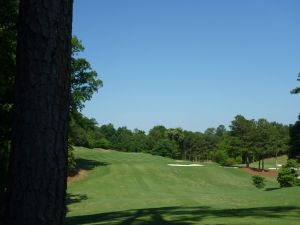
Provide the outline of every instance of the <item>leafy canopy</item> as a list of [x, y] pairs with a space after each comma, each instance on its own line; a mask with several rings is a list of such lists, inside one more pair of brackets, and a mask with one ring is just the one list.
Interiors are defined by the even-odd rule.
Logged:
[[72, 69], [71, 76], [71, 110], [77, 110], [81, 111], [84, 107], [84, 103], [92, 98], [93, 93], [98, 91], [99, 88], [102, 87], [103, 83], [100, 79], [97, 79], [97, 72], [92, 69], [90, 63], [84, 58], [79, 57], [79, 54], [84, 51], [84, 47], [81, 41], [74, 35], [72, 38], [72, 56], [71, 65]]

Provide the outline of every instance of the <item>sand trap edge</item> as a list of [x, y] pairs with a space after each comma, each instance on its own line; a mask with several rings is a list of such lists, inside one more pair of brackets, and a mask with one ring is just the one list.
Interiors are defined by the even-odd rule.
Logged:
[[168, 164], [168, 166], [172, 166], [183, 167], [201, 167], [205, 165], [197, 164]]

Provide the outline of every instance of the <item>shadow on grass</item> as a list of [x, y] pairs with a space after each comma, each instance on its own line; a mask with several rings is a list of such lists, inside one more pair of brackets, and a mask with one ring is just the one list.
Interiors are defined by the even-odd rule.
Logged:
[[272, 188], [266, 188], [265, 191], [272, 191], [282, 189], [279, 187], [276, 187]]
[[87, 197], [87, 195], [83, 194], [77, 194], [67, 193], [66, 201], [67, 205], [69, 205], [74, 203], [78, 203], [84, 200], [85, 200], [89, 199]]
[[[104, 225], [191, 225], [199, 222], [207, 218], [213, 219], [214, 218], [232, 218], [230, 219], [247, 217], [258, 218], [277, 218], [294, 217], [295, 221], [300, 220], [299, 207], [287, 207], [279, 206], [277, 207], [261, 207], [253, 208], [231, 209], [213, 209], [209, 207], [173, 207], [155, 208], [131, 210], [117, 212], [93, 214], [94, 215], [88, 215], [68, 217], [66, 221], [66, 225], [79, 225], [83, 224]], [[218, 223], [215, 225], [225, 225], [229, 223]], [[290, 212], [296, 214], [292, 215], [285, 215]]]
[[75, 160], [76, 165], [74, 169], [71, 172], [70, 170], [68, 176], [72, 176], [70, 177], [76, 176], [79, 172], [81, 170], [91, 170], [95, 168], [95, 167], [106, 166], [110, 165], [110, 163], [102, 162], [97, 161], [93, 160], [79, 158]]
[[79, 158], [75, 160], [76, 164], [76, 169], [78, 169], [91, 170], [95, 168], [95, 167], [104, 166], [110, 165], [110, 163], [95, 161], [96, 160], [91, 160]]

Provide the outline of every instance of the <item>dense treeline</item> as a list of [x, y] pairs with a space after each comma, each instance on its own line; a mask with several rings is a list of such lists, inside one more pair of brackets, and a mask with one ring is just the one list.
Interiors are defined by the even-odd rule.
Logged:
[[187, 131], [180, 128], [167, 128], [161, 125], [156, 126], [151, 129], [148, 134], [141, 130], [135, 129], [133, 131], [124, 127], [116, 128], [111, 124], [98, 126], [95, 119], [88, 119], [78, 112], [75, 118], [74, 116], [71, 124], [72, 128], [71, 140], [76, 145], [92, 148], [117, 149], [115, 150], [130, 152], [144, 152], [176, 159], [184, 159], [196, 161], [203, 160], [214, 160], [223, 165], [231, 165], [237, 163], [246, 163], [248, 167], [250, 162], [259, 161], [262, 169], [264, 169], [264, 158], [288, 153], [289, 135], [289, 127], [275, 122], [270, 122], [265, 119], [253, 120], [249, 120], [240, 115], [236, 116], [227, 130], [223, 124], [215, 128], [209, 128], [204, 132], [197, 132]]

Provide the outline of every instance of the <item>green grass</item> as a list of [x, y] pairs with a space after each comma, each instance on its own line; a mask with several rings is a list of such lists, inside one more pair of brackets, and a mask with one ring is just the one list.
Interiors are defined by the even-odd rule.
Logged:
[[141, 153], [122, 153], [113, 151], [89, 150], [82, 148], [77, 148], [75, 152], [79, 166], [89, 171], [87, 176], [81, 180], [73, 182], [68, 189], [68, 206], [67, 225], [93, 224], [98, 225], [183, 225], [201, 224], [206, 225], [293, 225], [300, 224], [300, 187], [280, 189], [275, 178], [267, 178], [267, 187], [263, 190], [258, 190], [251, 184], [251, 176], [239, 169], [223, 168], [213, 163], [209, 163], [202, 167], [171, 167], [166, 165], [170, 163], [177, 163], [173, 160]]
[[[265, 169], [271, 168], [275, 168], [276, 166], [276, 160], [274, 156], [273, 158], [269, 158], [265, 159]], [[283, 164], [285, 164], [287, 160], [287, 156], [285, 155], [281, 156], [278, 156], [277, 159], [277, 164], [285, 165]], [[251, 164], [249, 165], [254, 168], [258, 168], [258, 162], [255, 162]], [[279, 166], [278, 168], [280, 168]]]

